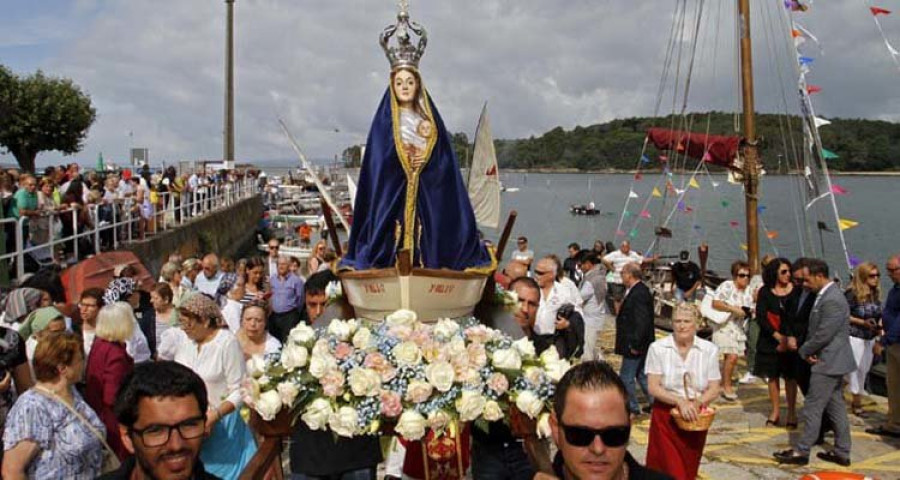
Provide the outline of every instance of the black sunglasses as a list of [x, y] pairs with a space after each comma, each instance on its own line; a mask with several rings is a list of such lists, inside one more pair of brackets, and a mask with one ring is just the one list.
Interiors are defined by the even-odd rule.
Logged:
[[738, 278], [748, 278], [751, 276], [750, 274], [740, 273], [735, 276]]
[[565, 425], [560, 422], [566, 440], [570, 445], [578, 447], [585, 447], [591, 444], [594, 440], [596, 436], [600, 436], [601, 440], [605, 446], [613, 448], [620, 447], [626, 444], [630, 437], [630, 425], [609, 427], [602, 429], [593, 429], [586, 427]]

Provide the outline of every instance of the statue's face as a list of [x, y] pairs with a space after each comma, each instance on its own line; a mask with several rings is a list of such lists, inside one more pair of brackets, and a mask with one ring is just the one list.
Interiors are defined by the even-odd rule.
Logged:
[[418, 87], [418, 82], [414, 74], [407, 70], [401, 70], [394, 75], [393, 85], [394, 91], [399, 103], [404, 104], [409, 104], [414, 100]]

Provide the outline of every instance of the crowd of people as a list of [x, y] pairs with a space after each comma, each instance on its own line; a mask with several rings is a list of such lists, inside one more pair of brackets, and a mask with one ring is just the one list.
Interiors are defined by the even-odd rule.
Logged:
[[[737, 358], [748, 355], [750, 325], [757, 325], [755, 357], [747, 363], [751, 374], [768, 382], [771, 404], [767, 425], [804, 428], [791, 450], [774, 453], [780, 463], [804, 464], [826, 430], [834, 432], [834, 448], [817, 454], [822, 459], [849, 466], [851, 450], [848, 415], [865, 416], [866, 377], [875, 357], [887, 357], [890, 411], [887, 423], [869, 430], [878, 435], [900, 436], [897, 378], [900, 359], [900, 257], [890, 257], [885, 268], [895, 284], [882, 304], [879, 267], [869, 262], [859, 265], [845, 290], [836, 284], [822, 260], [766, 258], [758, 281], [747, 262], [734, 262], [729, 279], [707, 294], [713, 309], [728, 315], [714, 326], [710, 341], [697, 336], [702, 322], [699, 272], [686, 255], [673, 265], [678, 301], [674, 310], [671, 335], [656, 339], [653, 291], [646, 283], [642, 265], [657, 260], [640, 256], [624, 241], [618, 248], [599, 241], [589, 250], [570, 244], [568, 259], [549, 254], [537, 259], [522, 236], [509, 263], [494, 275], [498, 284], [517, 295], [516, 307], [480, 320], [516, 338], [529, 337], [539, 353], [549, 348], [581, 362], [559, 382], [551, 423], [552, 436], [559, 453], [553, 461], [547, 444], [523, 442], [502, 422], [471, 430], [471, 448], [464, 461], [476, 479], [524, 479], [555, 472], [561, 478], [617, 478], [626, 469], [630, 478], [696, 478], [708, 432], [679, 429], [674, 416], [696, 422], [716, 400], [734, 401]], [[4, 442], [2, 468], [4, 478], [149, 478], [237, 478], [256, 452], [257, 438], [241, 415], [248, 361], [278, 352], [292, 328], [302, 322], [322, 327], [338, 261], [318, 254], [304, 265], [279, 255], [279, 241], [271, 240], [268, 256], [229, 261], [212, 254], [186, 259], [171, 254], [154, 284], [139, 283], [134, 268], [120, 268], [105, 289], [89, 288], [80, 293], [76, 308], [67, 305], [58, 273], [41, 271], [4, 296], [0, 318], [0, 410]], [[288, 446], [291, 469], [296, 478], [376, 478], [377, 466], [385, 460], [388, 477], [422, 478], [412, 452], [393, 449], [385, 456], [377, 437], [342, 439], [298, 425]], [[641, 416], [649, 416], [650, 432], [645, 467], [626, 451], [632, 423]], [[605, 360], [599, 336], [608, 326], [616, 329], [613, 353], [622, 359], [617, 373]], [[853, 398], [849, 415], [843, 399], [845, 383]], [[787, 414], [782, 416], [780, 388], [784, 379]], [[803, 409], [797, 409], [798, 389], [804, 395]]]
[[[143, 238], [147, 232], [154, 232], [164, 224], [171, 225], [212, 207], [212, 191], [232, 192], [239, 181], [256, 178], [256, 171], [211, 171], [201, 168], [180, 173], [172, 165], [155, 174], [146, 166], [133, 172], [128, 169], [112, 171], [99, 170], [83, 172], [77, 163], [47, 168], [39, 176], [14, 169], [0, 170], [0, 205], [4, 219], [27, 218], [23, 225], [24, 246], [42, 246], [54, 239], [67, 238], [95, 227], [115, 224], [127, 218], [135, 219], [128, 227], [120, 227], [120, 239], [130, 234], [135, 238]], [[86, 236], [55, 246], [35, 249], [29, 257], [28, 269], [33, 270], [44, 264], [54, 263], [63, 265], [81, 259], [75, 257], [77, 240], [77, 254], [82, 258], [95, 252], [94, 237]], [[4, 227], [6, 253], [16, 251], [16, 226], [7, 222]], [[101, 230], [99, 250], [110, 250], [114, 243], [112, 229]]]

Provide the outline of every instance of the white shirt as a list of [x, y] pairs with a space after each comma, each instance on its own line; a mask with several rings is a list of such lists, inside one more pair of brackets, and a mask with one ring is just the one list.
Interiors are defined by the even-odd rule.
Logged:
[[179, 346], [183, 343], [191, 343], [190, 340], [181, 328], [177, 327], [167, 328], [161, 335], [157, 347], [157, 356], [159, 360], [174, 360]]
[[512, 255], [512, 259], [524, 263], [529, 264], [533, 261], [534, 255], [534, 251], [527, 249], [523, 251], [519, 250], [514, 251]]
[[581, 296], [578, 290], [570, 280], [564, 278], [562, 282], [554, 282], [549, 294], [545, 295], [543, 289], [541, 289], [541, 299], [537, 313], [534, 328], [535, 333], [543, 335], [554, 333], [556, 329], [555, 325], [557, 312], [563, 304], [569, 303], [575, 306], [577, 312], [583, 315], [581, 308], [582, 302]]
[[814, 309], [828, 288], [835, 284], [833, 281], [827, 284], [818, 291], [813, 306]]
[[243, 357], [243, 353], [235, 336], [226, 330], [218, 329], [213, 338], [204, 344], [200, 345], [193, 341], [186, 341], [178, 345], [174, 360], [190, 368], [204, 380], [210, 405], [215, 408], [225, 401], [231, 402], [238, 410], [242, 405], [241, 384], [245, 377], [245, 363]]
[[220, 270], [211, 278], [207, 278], [205, 272], [200, 272], [195, 279], [194, 284], [195, 289], [202, 293], [206, 294], [215, 299], [219, 284], [224, 275], [224, 273]]
[[645, 365], [645, 374], [652, 374], [661, 375], [661, 386], [667, 391], [681, 398], [686, 398], [684, 388], [684, 374], [689, 371], [691, 380], [687, 388], [691, 398], [699, 399], [708, 386], [709, 382], [721, 380], [718, 358], [718, 347], [713, 343], [695, 336], [692, 345], [684, 360], [679, 353], [673, 336], [671, 335], [652, 343], [649, 348]]
[[628, 263], [636, 263], [639, 265], [643, 262], [644, 257], [631, 250], [627, 255], [620, 250], [616, 250], [603, 257], [603, 260], [612, 264], [613, 270], [608, 273], [607, 280], [608, 282], [622, 284], [621, 272], [623, 267]]
[[282, 343], [276, 338], [267, 332], [266, 335], [264, 354], [267, 355], [273, 354], [281, 351]]
[[580, 294], [583, 301], [584, 320], [586, 324], [600, 324], [605, 313], [605, 303], [603, 304], [598, 303], [596, 297], [593, 285], [589, 281], [584, 281], [580, 289]]

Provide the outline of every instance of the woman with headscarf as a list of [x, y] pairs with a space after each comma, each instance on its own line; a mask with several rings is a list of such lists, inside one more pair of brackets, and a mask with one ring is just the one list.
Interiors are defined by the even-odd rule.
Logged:
[[59, 310], [51, 306], [40, 308], [29, 314], [23, 323], [19, 333], [25, 341], [25, 346], [27, 358], [31, 361], [34, 357], [34, 353], [41, 340], [48, 334], [53, 332], [64, 331], [66, 327], [64, 316]]
[[237, 478], [256, 451], [255, 440], [238, 412], [242, 402], [241, 385], [245, 377], [245, 364], [242, 350], [235, 336], [224, 327], [224, 320], [217, 304], [211, 298], [196, 292], [184, 301], [178, 311], [181, 327], [190, 340], [179, 345], [175, 355], [175, 361], [189, 367], [204, 380], [210, 402], [207, 414], [207, 425], [208, 439], [204, 442], [200, 455], [207, 472], [224, 479]]
[[16, 331], [19, 331], [25, 318], [28, 314], [41, 307], [48, 306], [52, 303], [52, 299], [47, 292], [34, 288], [19, 288], [10, 292], [3, 301], [2, 312], [0, 316], [0, 325], [4, 326]]
[[[127, 302], [135, 309], [139, 300], [139, 295], [136, 291], [137, 284], [133, 278], [127, 277], [121, 277], [112, 280], [108, 286], [104, 294], [103, 301], [104, 305], [110, 305], [117, 302]], [[131, 337], [126, 343], [126, 348], [128, 353], [136, 363], [147, 361], [152, 358], [152, 351], [147, 338], [135, 320], [135, 328]], [[85, 355], [89, 357], [94, 334], [94, 332], [84, 332], [85, 342]]]

